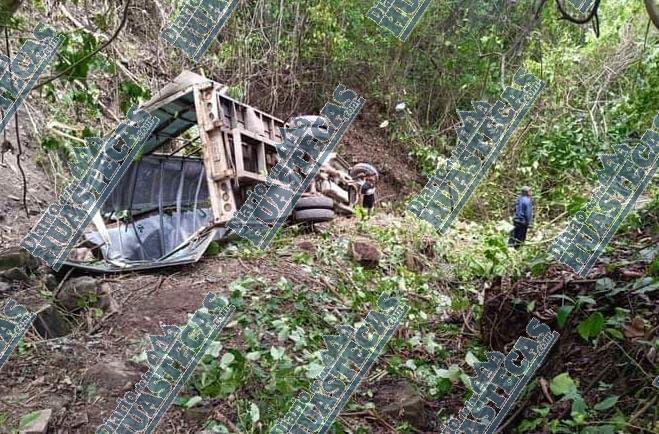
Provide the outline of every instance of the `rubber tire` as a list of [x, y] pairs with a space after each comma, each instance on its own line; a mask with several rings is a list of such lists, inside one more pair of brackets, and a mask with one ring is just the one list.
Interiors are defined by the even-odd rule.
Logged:
[[379, 172], [371, 165], [367, 163], [358, 163], [351, 167], [349, 171], [350, 176], [353, 178], [359, 177], [361, 175], [372, 175], [374, 174], [370, 168], [371, 166], [374, 171], [375, 169], [375, 174], [376, 178], [379, 178]]
[[309, 222], [313, 223], [318, 222], [325, 222], [333, 220], [336, 216], [333, 210], [325, 209], [317, 209], [309, 209], [296, 211], [293, 213], [293, 217], [296, 222]]
[[326, 196], [312, 196], [310, 197], [303, 197], [299, 199], [295, 206], [295, 210], [321, 209], [333, 210], [334, 206], [334, 201], [330, 198]]

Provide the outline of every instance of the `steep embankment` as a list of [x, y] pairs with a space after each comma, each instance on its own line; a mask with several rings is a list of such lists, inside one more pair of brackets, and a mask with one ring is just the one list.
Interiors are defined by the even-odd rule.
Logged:
[[378, 117], [378, 107], [374, 104], [367, 102], [362, 112], [346, 135], [337, 149], [339, 153], [351, 163], [368, 162], [377, 168], [381, 175], [380, 184], [378, 188], [379, 200], [387, 202], [395, 202], [400, 203], [410, 196], [420, 190], [425, 180], [417, 171], [413, 158], [409, 156], [403, 143], [390, 141], [386, 136], [383, 129], [378, 127], [381, 121]]

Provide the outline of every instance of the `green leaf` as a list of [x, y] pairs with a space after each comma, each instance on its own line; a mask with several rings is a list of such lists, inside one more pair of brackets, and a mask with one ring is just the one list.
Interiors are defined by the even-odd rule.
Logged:
[[524, 420], [519, 424], [518, 428], [517, 428], [519, 432], [524, 433], [536, 430], [536, 429], [543, 421], [542, 419], [538, 418], [539, 419], [528, 420]]
[[258, 422], [260, 419], [260, 413], [259, 408], [255, 403], [251, 403], [250, 406], [250, 414], [251, 422], [254, 423]]
[[214, 358], [218, 357], [220, 352], [223, 347], [221, 343], [217, 341], [212, 341], [209, 345], [208, 349], [206, 350], [205, 355], [209, 355]]
[[230, 366], [233, 361], [235, 360], [235, 356], [231, 353], [225, 353], [222, 357], [220, 363], [220, 368], [225, 369]]
[[651, 277], [645, 277], [634, 281], [633, 286], [634, 294], [641, 295], [645, 294], [648, 292], [653, 292], [659, 289], [659, 280], [655, 279]]
[[560, 307], [557, 313], [557, 322], [560, 328], [563, 328], [565, 324], [568, 317], [573, 310], [574, 306], [567, 305]]
[[550, 384], [550, 389], [554, 395], [567, 395], [576, 392], [577, 388], [575, 383], [568, 373], [562, 373], [557, 376], [553, 378]]
[[132, 356], [130, 360], [136, 363], [142, 363], [147, 361], [147, 356], [146, 351], [142, 351], [141, 353], [136, 355]]
[[270, 350], [270, 354], [273, 359], [274, 360], [278, 360], [282, 358], [286, 350], [282, 347], [275, 348], [277, 347], [272, 346]]
[[607, 277], [599, 279], [596, 282], [596, 290], [601, 291], [606, 291], [611, 290], [615, 288], [615, 284], [613, 280]]
[[594, 305], [597, 303], [596, 302], [592, 297], [579, 295], [578, 297], [577, 295], [577, 303], [580, 304], [587, 304]]
[[542, 417], [546, 417], [549, 413], [551, 409], [551, 407], [549, 406], [546, 406], [542, 407], [532, 407], [531, 410], [536, 413]]
[[479, 362], [479, 359], [470, 351], [468, 351], [465, 357], [465, 361], [469, 366], [473, 368], [475, 365], [475, 363]]
[[324, 368], [324, 365], [320, 364], [316, 362], [313, 362], [306, 366], [307, 371], [306, 373], [306, 377], [312, 379], [316, 378], [320, 375]]
[[470, 388], [472, 388], [471, 383], [471, 377], [470, 377], [465, 373], [461, 373], [459, 376], [459, 378], [463, 384]]
[[456, 365], [452, 365], [447, 369], [437, 369], [437, 376], [440, 378], [445, 378], [455, 382], [459, 380], [461, 372], [461, 369]]
[[258, 351], [254, 351], [246, 354], [246, 359], [251, 361], [255, 361], [260, 359], [261, 353]]
[[624, 337], [622, 332], [621, 332], [617, 329], [612, 328], [608, 328], [604, 330], [611, 336], [619, 340], [624, 340]]
[[587, 415], [586, 413], [587, 407], [585, 402], [581, 396], [577, 395], [573, 400], [571, 408], [571, 416], [576, 422], [580, 423], [584, 422]]
[[19, 429], [24, 428], [32, 423], [38, 419], [41, 413], [41, 411], [37, 410], [26, 415], [21, 418], [19, 424]]
[[614, 406], [617, 402], [618, 400], [618, 396], [610, 396], [605, 399], [594, 406], [594, 410], [599, 411], [604, 411], [609, 409]]
[[579, 323], [577, 330], [580, 335], [586, 342], [589, 338], [598, 336], [603, 329], [604, 325], [604, 317], [600, 312], [596, 312], [591, 314], [587, 319]]
[[527, 305], [527, 312], [533, 312], [535, 308], [536, 304], [536, 302], [535, 300], [531, 300]]
[[205, 256], [212, 257], [218, 256], [221, 250], [219, 243], [216, 241], [212, 241], [208, 246], [205, 253]]
[[194, 396], [189, 399], [188, 399], [183, 406], [188, 409], [191, 408], [197, 404], [201, 402], [202, 402], [202, 398], [199, 396]]
[[406, 367], [411, 370], [414, 371], [418, 368], [417, 367], [414, 361], [415, 360], [409, 359], [405, 362], [405, 367]]
[[211, 420], [205, 425], [204, 429], [213, 433], [226, 434], [230, 434], [230, 432], [227, 427], [220, 423], [213, 420]]

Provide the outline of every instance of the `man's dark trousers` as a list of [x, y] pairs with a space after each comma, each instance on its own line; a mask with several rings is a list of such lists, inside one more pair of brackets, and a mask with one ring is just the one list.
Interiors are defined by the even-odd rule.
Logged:
[[514, 221], [514, 228], [511, 234], [509, 241], [509, 245], [515, 248], [519, 248], [526, 239], [527, 229], [528, 231], [528, 226], [526, 223], [519, 221]]

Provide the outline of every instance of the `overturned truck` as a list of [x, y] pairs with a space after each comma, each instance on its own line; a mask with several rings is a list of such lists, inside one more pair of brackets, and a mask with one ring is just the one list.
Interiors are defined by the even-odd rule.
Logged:
[[[89, 270], [106, 272], [154, 268], [189, 263], [199, 260], [211, 241], [226, 237], [229, 231], [224, 227], [245, 200], [249, 191], [265, 180], [268, 172], [277, 162], [276, 145], [282, 141], [281, 128], [287, 126], [282, 120], [226, 96], [227, 87], [186, 70], [140, 108], [159, 118], [159, 124], [144, 145], [142, 153], [132, 164], [93, 220], [93, 229], [87, 230], [65, 264]], [[369, 165], [360, 164], [351, 169], [345, 161], [335, 154], [331, 154], [310, 186], [297, 203], [289, 218], [295, 222], [318, 222], [331, 220], [337, 215], [350, 215], [360, 198], [361, 177], [374, 174]]]

